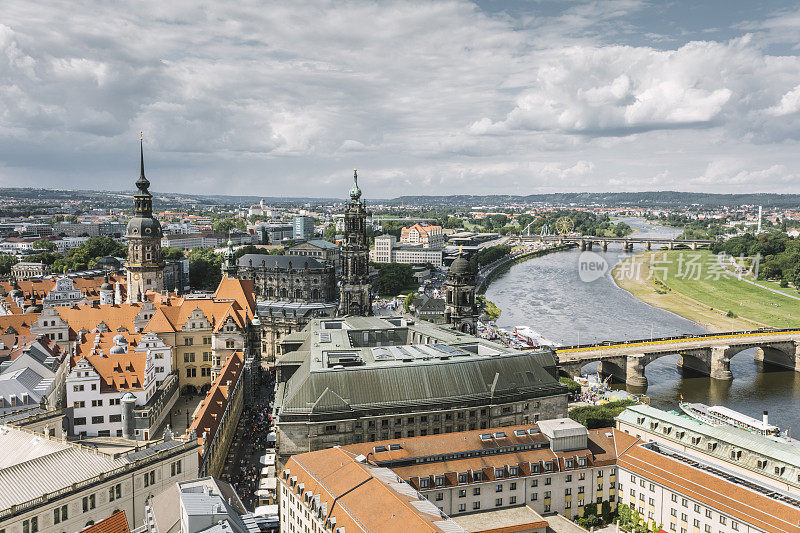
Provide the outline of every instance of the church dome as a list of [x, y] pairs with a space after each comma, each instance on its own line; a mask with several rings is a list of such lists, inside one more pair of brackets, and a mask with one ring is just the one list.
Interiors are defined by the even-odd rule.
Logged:
[[454, 274], [466, 274], [470, 272], [470, 264], [463, 256], [459, 255], [453, 262], [450, 267], [449, 273]]
[[161, 225], [157, 219], [145, 217], [135, 217], [129, 220], [126, 230], [126, 235], [129, 236], [161, 237]]

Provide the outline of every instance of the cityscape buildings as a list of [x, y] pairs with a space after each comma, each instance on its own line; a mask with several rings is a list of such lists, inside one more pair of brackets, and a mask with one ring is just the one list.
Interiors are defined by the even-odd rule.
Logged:
[[[280, 344], [274, 412], [277, 429], [277, 449], [281, 462], [294, 454], [340, 445], [423, 435], [432, 435], [507, 425], [533, 423], [539, 420], [566, 416], [566, 390], [556, 379], [555, 359], [549, 349], [522, 352], [444, 327], [398, 316], [394, 317], [352, 317], [313, 320], [302, 331], [285, 336]], [[450, 383], [448, 387], [437, 387], [436, 383]]]

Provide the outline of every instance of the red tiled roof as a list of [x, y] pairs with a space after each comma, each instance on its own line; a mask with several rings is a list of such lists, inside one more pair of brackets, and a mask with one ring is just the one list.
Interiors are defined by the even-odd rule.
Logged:
[[130, 533], [130, 529], [128, 523], [125, 512], [121, 510], [113, 514], [109, 517], [94, 524], [82, 530], [82, 533]]

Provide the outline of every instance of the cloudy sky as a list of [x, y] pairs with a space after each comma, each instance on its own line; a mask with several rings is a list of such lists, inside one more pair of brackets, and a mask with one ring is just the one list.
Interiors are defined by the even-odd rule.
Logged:
[[407, 194], [463, 194], [654, 190], [800, 192], [800, 8], [793, 2], [722, 0], [495, 1], [401, 2], [383, 1], [201, 2], [186, 0], [120, 2], [3, 0], [0, 21], [0, 185], [129, 190], [138, 173], [138, 137], [142, 129], [152, 190], [275, 196], [345, 196], [356, 166], [366, 197], [383, 198]]

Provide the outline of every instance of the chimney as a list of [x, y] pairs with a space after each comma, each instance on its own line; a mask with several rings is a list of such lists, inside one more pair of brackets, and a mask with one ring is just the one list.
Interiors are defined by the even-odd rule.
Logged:
[[768, 411], [764, 409], [762, 419], [764, 427], [769, 425], [768, 418]]

